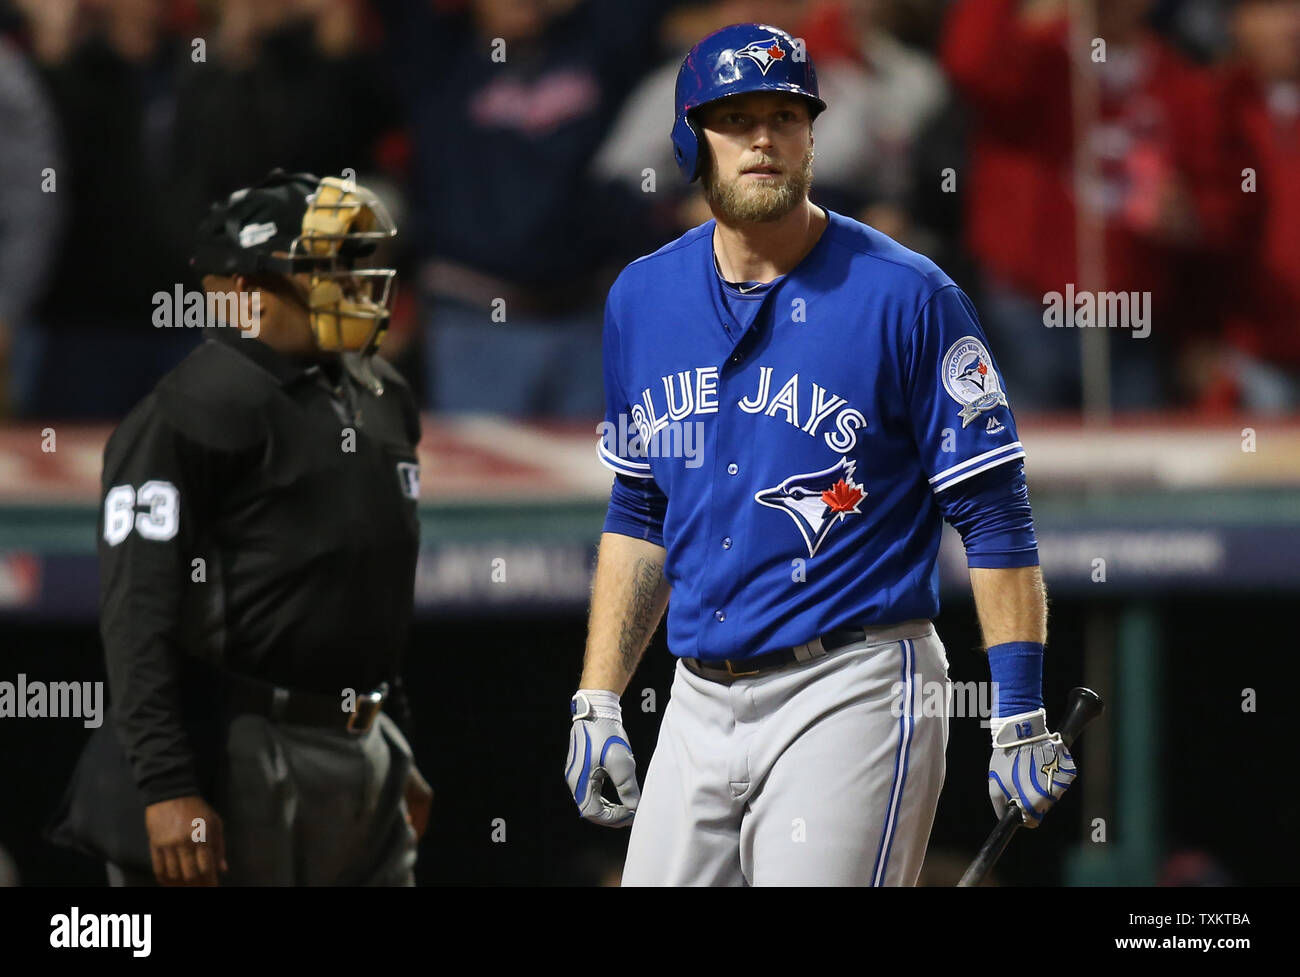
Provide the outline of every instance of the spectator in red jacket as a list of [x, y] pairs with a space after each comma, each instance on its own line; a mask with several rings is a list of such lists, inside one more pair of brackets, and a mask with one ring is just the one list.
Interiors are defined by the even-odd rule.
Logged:
[[[1142, 330], [1109, 330], [1112, 366], [1112, 402], [1119, 407], [1154, 406], [1162, 401], [1163, 349], [1186, 324], [1185, 291], [1178, 286], [1179, 265], [1219, 238], [1228, 224], [1232, 204], [1224, 180], [1211, 75], [1185, 60], [1145, 26], [1150, 0], [1097, 0], [1097, 22], [1082, 51], [1084, 70], [1095, 78], [1095, 113], [1076, 121], [1068, 42], [1070, 31], [1065, 0], [959, 0], [950, 11], [942, 44], [943, 63], [974, 113], [967, 191], [967, 243], [987, 276], [986, 325], [1009, 385], [1021, 407], [1076, 407], [1080, 397], [1079, 332], [1044, 327], [1045, 296], [1073, 284], [1076, 290], [1150, 293], [1150, 336], [1135, 340]], [[1104, 268], [1082, 267], [1076, 253], [1076, 218], [1082, 205], [1099, 229]], [[1087, 178], [1078, 181], [1075, 168], [1082, 162]]]
[[1300, 410], [1300, 0], [1241, 0], [1234, 11], [1233, 28], [1237, 54], [1225, 78], [1225, 111], [1242, 145], [1242, 163], [1233, 185], [1241, 208], [1243, 225], [1232, 292], [1225, 303], [1223, 344], [1204, 359], [1203, 403], [1273, 411]]

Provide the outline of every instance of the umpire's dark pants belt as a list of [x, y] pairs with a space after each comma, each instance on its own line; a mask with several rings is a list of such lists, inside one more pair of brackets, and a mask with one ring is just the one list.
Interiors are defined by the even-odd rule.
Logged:
[[387, 683], [372, 691], [356, 693], [354, 709], [350, 712], [343, 709], [344, 700], [341, 694], [336, 696], [290, 689], [234, 673], [225, 673], [226, 704], [232, 713], [253, 713], [283, 723], [333, 729], [359, 735], [369, 730], [382, 710], [388, 691]]
[[836, 629], [802, 644], [739, 660], [703, 660], [695, 658], [681, 658], [683, 664], [695, 674], [708, 680], [729, 684], [738, 678], [764, 674], [795, 664], [819, 659], [851, 645], [862, 643], [872, 644], [921, 637], [931, 632], [933, 627], [929, 620], [916, 620], [893, 626], [881, 627]]

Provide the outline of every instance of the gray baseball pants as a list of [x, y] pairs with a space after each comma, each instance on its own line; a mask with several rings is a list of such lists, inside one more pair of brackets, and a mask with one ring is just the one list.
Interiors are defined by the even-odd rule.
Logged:
[[921, 869], [945, 772], [948, 716], [924, 714], [921, 690], [940, 682], [947, 702], [948, 660], [930, 621], [914, 621], [868, 631], [865, 640], [813, 660], [725, 684], [701, 677], [679, 662], [632, 829], [623, 877], [625, 885], [914, 885]]
[[[222, 885], [413, 885], [417, 839], [406, 821], [405, 784], [413, 762], [411, 748], [394, 722], [382, 712], [365, 734], [279, 723], [258, 715], [244, 714], [232, 720], [227, 739], [226, 775], [218, 799], [209, 799], [222, 818], [229, 871]], [[149, 884], [153, 878], [108, 865], [109, 884]]]

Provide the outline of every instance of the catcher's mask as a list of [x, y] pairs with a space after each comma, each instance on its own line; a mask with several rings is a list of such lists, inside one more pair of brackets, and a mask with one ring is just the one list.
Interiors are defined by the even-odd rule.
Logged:
[[199, 275], [310, 274], [311, 280], [306, 303], [316, 344], [321, 351], [371, 353], [378, 349], [388, 326], [396, 270], [368, 267], [363, 259], [371, 257], [380, 242], [396, 236], [396, 229], [384, 205], [372, 191], [340, 178], [287, 173], [277, 169], [256, 186], [236, 191], [224, 201], [215, 204], [199, 229], [199, 242], [190, 264]]

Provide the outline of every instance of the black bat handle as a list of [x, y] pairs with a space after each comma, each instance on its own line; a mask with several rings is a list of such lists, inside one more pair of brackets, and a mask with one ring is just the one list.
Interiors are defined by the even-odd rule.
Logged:
[[1075, 687], [1068, 695], [1065, 714], [1057, 730], [1068, 751], [1084, 727], [1104, 711], [1104, 703], [1098, 694], [1084, 687]]
[[[985, 877], [1023, 822], [1020, 810], [1015, 804], [1009, 804], [972, 863], [958, 883], [958, 887], [968, 887], [976, 885]], [[1067, 750], [1071, 747], [1085, 726], [1104, 711], [1104, 703], [1099, 695], [1087, 688], [1076, 687], [1069, 693], [1064, 716], [1057, 730]]]

